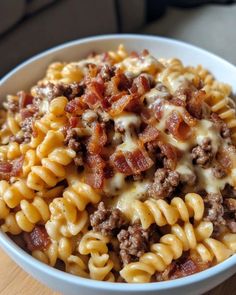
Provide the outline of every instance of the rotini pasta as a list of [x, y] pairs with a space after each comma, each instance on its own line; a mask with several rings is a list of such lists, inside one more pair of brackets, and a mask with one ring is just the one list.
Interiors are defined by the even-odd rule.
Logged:
[[159, 226], [163, 226], [168, 224], [173, 225], [180, 219], [187, 223], [192, 216], [196, 221], [200, 221], [203, 217], [204, 211], [204, 205], [203, 200], [199, 194], [190, 193], [185, 196], [185, 201], [178, 197], [173, 198], [170, 204], [163, 200], [158, 200], [150, 199], [144, 202], [137, 200], [133, 203], [134, 213], [134, 218], [138, 218], [141, 222], [143, 228], [146, 229], [153, 223], [155, 223]]
[[190, 223], [185, 223], [183, 227], [179, 226], [177, 224], [171, 227], [171, 234], [167, 234], [161, 237], [160, 242], [151, 246], [151, 252], [145, 254], [140, 258], [139, 262], [134, 262], [127, 265], [120, 271], [121, 276], [129, 283], [142, 283], [149, 282], [153, 274], [157, 271], [159, 272], [164, 271], [167, 266], [170, 265], [173, 259], [177, 259], [182, 255], [183, 251], [186, 251], [190, 249], [195, 249], [197, 246], [197, 241], [205, 240], [211, 235], [213, 228], [211, 223], [199, 224], [198, 228], [194, 229]]

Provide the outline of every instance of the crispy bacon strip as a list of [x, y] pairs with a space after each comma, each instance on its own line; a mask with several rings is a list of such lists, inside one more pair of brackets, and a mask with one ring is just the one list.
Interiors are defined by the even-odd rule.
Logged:
[[178, 152], [176, 148], [170, 144], [169, 143], [165, 143], [159, 140], [158, 145], [161, 151], [166, 157], [165, 163], [165, 167], [170, 169], [173, 170], [176, 168], [178, 159]]
[[129, 151], [125, 152], [117, 150], [110, 158], [111, 162], [117, 171], [118, 171], [125, 174], [126, 175], [139, 174], [140, 172], [148, 170], [153, 164], [153, 162], [144, 149], [137, 148], [137, 149], [131, 152]]
[[160, 137], [161, 133], [158, 129], [150, 125], [148, 125], [143, 131], [143, 132], [139, 134], [139, 138], [142, 143], [145, 144], [145, 143], [150, 142], [156, 140]]
[[87, 148], [89, 153], [94, 154], [100, 154], [104, 145], [105, 145], [107, 141], [107, 137], [105, 129], [101, 123], [96, 122], [93, 127], [93, 129], [91, 137], [90, 136]]
[[92, 109], [95, 109], [102, 105], [104, 98], [105, 85], [103, 80], [99, 74], [97, 77], [92, 79], [88, 79], [88, 82], [86, 83], [87, 89], [86, 87], [85, 94], [81, 97], [83, 97], [83, 101]]
[[143, 95], [150, 90], [150, 82], [146, 75], [144, 74], [142, 74], [140, 75], [134, 79], [132, 85], [131, 90], [130, 88], [131, 93], [135, 94], [139, 96], [141, 96]]
[[33, 103], [33, 96], [23, 91], [21, 91], [17, 93], [17, 95], [19, 98], [19, 109], [23, 109], [24, 108], [28, 105]]
[[184, 121], [182, 117], [178, 112], [174, 111], [172, 111], [166, 121], [166, 127], [168, 130], [176, 139], [184, 141], [185, 140], [189, 138], [191, 130], [189, 125]]
[[132, 95], [123, 95], [117, 98], [119, 99], [115, 100], [117, 97], [117, 96], [112, 98], [111, 103], [111, 110], [110, 108], [109, 113], [111, 116], [115, 116], [121, 113], [129, 104], [134, 98], [134, 96]]
[[26, 243], [27, 249], [30, 251], [38, 250], [42, 250], [46, 249], [49, 245], [50, 244], [50, 240], [46, 230], [44, 226], [38, 226], [36, 225], [32, 232], [28, 233], [24, 232], [24, 239]]
[[97, 189], [101, 189], [103, 186], [105, 176], [104, 171], [105, 166], [105, 162], [99, 154], [87, 154], [86, 157], [85, 163], [86, 163], [88, 167], [86, 172], [86, 182], [94, 188]]
[[82, 115], [85, 109], [87, 108], [81, 97], [80, 98], [76, 98], [68, 102], [65, 108], [65, 111], [72, 114], [77, 115]]

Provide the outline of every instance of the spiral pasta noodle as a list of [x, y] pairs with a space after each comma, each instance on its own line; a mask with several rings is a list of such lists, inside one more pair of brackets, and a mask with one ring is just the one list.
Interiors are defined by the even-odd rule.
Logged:
[[[48, 158], [43, 158], [41, 161], [41, 166], [35, 166], [31, 167], [31, 171], [28, 175], [27, 180], [27, 184], [30, 188], [38, 191], [42, 190], [46, 187], [54, 187], [55, 185], [66, 177], [66, 172], [64, 166], [68, 165], [72, 161], [76, 154], [72, 149], [62, 147], [58, 147], [53, 150], [48, 156]], [[41, 149], [41, 153], [42, 151], [44, 149]]]
[[149, 282], [152, 276], [156, 271], [160, 272], [164, 271], [167, 266], [171, 264], [174, 259], [178, 259], [182, 255], [183, 251], [186, 251], [190, 249], [195, 249], [198, 241], [204, 240], [208, 238], [212, 234], [213, 228], [212, 223], [209, 222], [199, 223], [198, 227], [194, 228], [190, 223], [185, 223], [183, 227], [177, 224], [171, 227], [171, 233], [165, 235], [161, 237], [160, 242], [152, 245], [151, 248], [151, 252], [146, 253], [140, 258], [138, 262], [134, 262], [127, 265], [120, 271], [121, 276], [125, 279], [126, 282], [133, 283], [142, 283]]
[[172, 198], [170, 205], [164, 200], [158, 199], [160, 200], [149, 199], [144, 202], [137, 200], [133, 203], [134, 216], [140, 220], [143, 228], [146, 229], [152, 224], [155, 223], [159, 226], [170, 225], [174, 225], [179, 219], [185, 222], [189, 222], [189, 218], [193, 217], [195, 221], [199, 221], [202, 219], [204, 212], [204, 204], [203, 200], [199, 194], [190, 193], [185, 196], [185, 200], [178, 197]]
[[57, 240], [61, 236], [69, 237], [77, 235], [81, 231], [83, 230], [88, 220], [88, 214], [86, 210], [82, 211], [78, 211], [75, 205], [63, 197], [61, 198], [56, 198], [50, 203], [49, 207], [51, 215], [50, 220], [46, 225], [46, 229], [51, 237]]
[[113, 263], [110, 258], [108, 252], [107, 244], [110, 240], [106, 237], [105, 237], [99, 233], [91, 231], [90, 231], [84, 235], [81, 240], [79, 246], [79, 253], [85, 255], [86, 255], [90, 254], [91, 256], [88, 263], [89, 273], [90, 271], [90, 277], [96, 280], [103, 280], [110, 272], [113, 267]]
[[0, 194], [5, 202], [9, 208], [14, 208], [20, 204], [21, 200], [25, 199], [30, 200], [34, 198], [35, 194], [33, 190], [29, 188], [24, 180], [18, 180], [12, 184], [10, 185], [7, 181], [3, 180], [1, 181], [0, 182]]
[[48, 205], [43, 199], [39, 197], [35, 197], [32, 203], [28, 202], [27, 200], [23, 200], [20, 202], [20, 206], [21, 210], [17, 212], [15, 217], [18, 225], [23, 231], [27, 232], [31, 232], [34, 228], [35, 224], [41, 221], [44, 223], [50, 218], [50, 215]]

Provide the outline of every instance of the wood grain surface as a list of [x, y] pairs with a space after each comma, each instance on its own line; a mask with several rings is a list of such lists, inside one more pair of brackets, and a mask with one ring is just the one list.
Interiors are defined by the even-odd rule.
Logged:
[[[1, 267], [0, 274], [0, 295], [61, 295], [61, 294], [53, 291], [38, 282], [26, 273], [19, 267], [0, 249], [0, 263]], [[222, 284], [214, 289], [206, 293], [205, 295], [236, 295], [236, 275], [235, 275]]]

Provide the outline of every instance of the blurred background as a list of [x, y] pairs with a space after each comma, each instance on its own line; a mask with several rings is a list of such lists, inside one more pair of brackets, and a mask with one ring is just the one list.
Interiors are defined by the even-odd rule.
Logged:
[[175, 38], [191, 43], [211, 51], [236, 64], [236, 5], [235, 1], [220, 0], [216, 1], [198, 0], [78, 0], [0, 0], [0, 54], [1, 58], [0, 77], [27, 58], [46, 49], [70, 40], [81, 38], [87, 36], [114, 33], [136, 33], [157, 35]]

